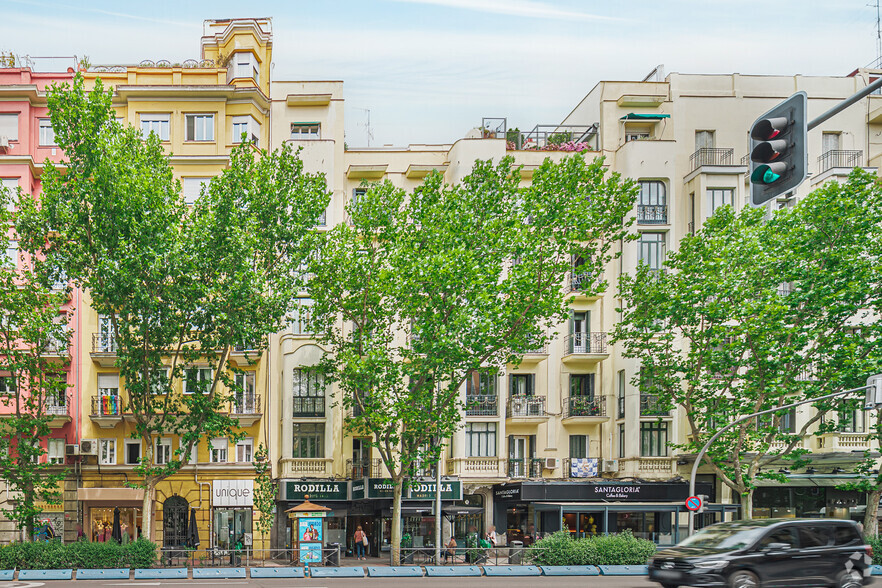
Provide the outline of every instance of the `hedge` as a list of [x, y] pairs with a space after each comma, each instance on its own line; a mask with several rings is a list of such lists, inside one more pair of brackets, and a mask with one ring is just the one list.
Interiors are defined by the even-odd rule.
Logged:
[[876, 536], [866, 536], [867, 543], [871, 546], [873, 553], [873, 564], [878, 565], [882, 565], [882, 537]]
[[113, 542], [90, 542], [82, 541], [64, 544], [57, 540], [46, 542], [15, 543], [0, 547], [0, 569], [59, 569], [138, 568], [149, 568], [157, 562], [157, 548], [155, 544], [143, 538], [124, 545]]
[[540, 565], [646, 565], [649, 559], [656, 552], [656, 545], [650, 541], [634, 537], [628, 530], [618, 534], [602, 535], [572, 540], [568, 531], [561, 531], [535, 542], [529, 551], [528, 559], [533, 563]]

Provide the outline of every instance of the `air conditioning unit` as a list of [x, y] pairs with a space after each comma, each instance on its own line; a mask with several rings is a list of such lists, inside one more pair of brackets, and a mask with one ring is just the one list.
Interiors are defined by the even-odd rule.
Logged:
[[7, 136], [0, 136], [0, 147], [7, 148], [9, 147], [9, 137]]
[[75, 444], [66, 444], [65, 449], [65, 456], [75, 456], [79, 455], [79, 451], [80, 449], [79, 445]]
[[526, 416], [527, 406], [527, 401], [522, 399], [516, 399], [512, 401], [512, 408], [513, 416]]
[[551, 470], [558, 468], [558, 459], [553, 457], [546, 457], [544, 463], [544, 468]]
[[97, 440], [93, 439], [84, 439], [80, 441], [79, 450], [79, 455], [97, 455], [98, 448], [97, 447]]
[[602, 460], [602, 472], [618, 472], [619, 468], [619, 464], [618, 460]]

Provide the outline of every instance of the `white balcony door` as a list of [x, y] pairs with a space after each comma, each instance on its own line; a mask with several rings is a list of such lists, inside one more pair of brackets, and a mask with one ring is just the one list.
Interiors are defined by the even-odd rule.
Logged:
[[115, 351], [116, 346], [113, 334], [112, 322], [109, 316], [99, 315], [99, 349], [103, 352], [110, 352]]
[[511, 477], [525, 477], [527, 473], [527, 462], [529, 442], [529, 437], [525, 436], [510, 436], [510, 453], [509, 458], [512, 460], [510, 470]]
[[590, 312], [575, 312], [572, 316], [571, 321], [573, 348], [573, 353], [588, 353], [590, 330]]

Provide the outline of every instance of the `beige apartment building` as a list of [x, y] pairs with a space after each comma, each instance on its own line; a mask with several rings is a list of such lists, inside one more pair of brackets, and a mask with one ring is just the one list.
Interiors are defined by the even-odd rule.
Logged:
[[[682, 535], [690, 456], [678, 455], [666, 444], [685, 440], [681, 413], [659, 411], [654, 399], [631, 384], [640, 367], [607, 341], [617, 317], [614, 294], [619, 273], [632, 271], [640, 259], [656, 267], [671, 248], [723, 204], [747, 205], [748, 129], [754, 118], [797, 91], [808, 92], [810, 119], [867, 85], [879, 72], [860, 70], [842, 77], [711, 75], [670, 74], [661, 81], [607, 81], [598, 83], [560, 123], [538, 126], [507, 144], [505, 119], [488, 119], [453, 144], [352, 149], [343, 144], [343, 82], [273, 82], [271, 89], [271, 148], [287, 142], [300, 149], [308, 170], [324, 172], [333, 195], [324, 226], [346, 222], [344, 206], [362, 193], [363, 183], [384, 180], [410, 190], [435, 169], [451, 184], [468, 174], [474, 161], [513, 155], [526, 184], [544, 157], [559, 159], [568, 153], [542, 150], [551, 134], [565, 132], [591, 146], [586, 157], [604, 155], [608, 169], [639, 181], [640, 193], [634, 211], [639, 240], [625, 245], [622, 257], [607, 268], [608, 294], [590, 298], [575, 293], [581, 276], [575, 266], [570, 282], [562, 285], [570, 294], [571, 317], [548, 346], [526, 354], [521, 365], [497, 376], [477, 372], [461, 393], [470, 403], [461, 428], [445, 448], [442, 463], [443, 535], [461, 537], [472, 524], [483, 530], [492, 525], [510, 541], [567, 528], [574, 536], [628, 530], [661, 544], [675, 543]], [[380, 460], [363, 440], [343, 434], [343, 410], [333, 402], [337, 391], [309, 372], [323, 352], [303, 326], [311, 301], [305, 291], [292, 325], [272, 338], [269, 353], [278, 369], [270, 369], [269, 411], [282, 415], [269, 433], [279, 482], [279, 513], [305, 497], [333, 508], [329, 538], [347, 545], [357, 524], [366, 528], [374, 556], [388, 548], [391, 496]], [[796, 197], [830, 180], [843, 180], [855, 165], [878, 169], [882, 147], [882, 95], [871, 95], [809, 133], [810, 175]], [[853, 450], [869, 443], [863, 412], [847, 432], [806, 438], [804, 447], [823, 454], [813, 475], [795, 471], [788, 484], [758, 489], [755, 502], [757, 516], [807, 515], [831, 504], [833, 488], [857, 458]], [[404, 524], [418, 545], [431, 542], [434, 532], [430, 492], [415, 491], [405, 503]], [[712, 496], [704, 522], [737, 516], [738, 500], [711, 474], [700, 474], [699, 492]], [[274, 539], [280, 547], [291, 540], [285, 517], [279, 514]], [[809, 414], [796, 411], [796, 427]], [[861, 516], [859, 506], [842, 515]], [[768, 206], [785, 206], [789, 200], [782, 199]]]

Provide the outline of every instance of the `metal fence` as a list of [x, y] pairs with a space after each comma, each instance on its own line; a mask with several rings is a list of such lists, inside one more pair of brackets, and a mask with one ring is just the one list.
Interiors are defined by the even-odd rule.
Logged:
[[307, 564], [318, 566], [340, 566], [341, 546], [334, 544], [328, 544], [320, 550], [291, 548], [283, 549], [253, 549], [247, 546], [238, 549], [222, 548], [192, 549], [184, 547], [165, 547], [160, 549], [156, 567], [186, 567], [190, 568], [211, 567], [221, 567], [302, 566]]
[[[482, 565], [486, 566], [503, 565], [517, 565], [533, 563], [540, 559], [541, 552], [549, 548], [527, 547], [514, 542], [509, 546], [484, 548], [480, 547], [468, 547], [442, 548], [440, 561], [436, 562], [435, 557], [435, 550], [433, 546], [414, 548], [400, 548], [400, 565]], [[390, 550], [388, 563], [392, 564], [392, 555]]]

